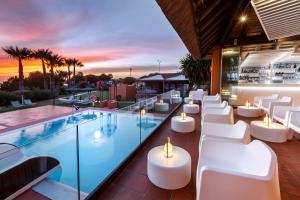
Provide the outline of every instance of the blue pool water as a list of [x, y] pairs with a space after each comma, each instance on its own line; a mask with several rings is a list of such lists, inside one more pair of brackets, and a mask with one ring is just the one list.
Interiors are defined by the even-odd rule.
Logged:
[[50, 121], [38, 124], [0, 135], [0, 142], [11, 143], [17, 145], [26, 156], [50, 156], [56, 158], [60, 162], [62, 170], [52, 173], [49, 178], [77, 189], [76, 138], [76, 124], [79, 124], [80, 178], [80, 183], [81, 191], [88, 193], [94, 189], [124, 160], [140, 143], [140, 131], [142, 140], [146, 139], [163, 120], [163, 117], [143, 116], [141, 121], [139, 115], [124, 113], [113, 113], [105, 112], [103, 116], [97, 111], [87, 111], [73, 116], [68, 116]]

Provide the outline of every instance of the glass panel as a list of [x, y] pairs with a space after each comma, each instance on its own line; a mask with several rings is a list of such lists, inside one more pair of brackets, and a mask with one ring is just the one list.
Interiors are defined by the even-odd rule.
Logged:
[[223, 49], [222, 54], [222, 70], [221, 87], [221, 91], [222, 99], [228, 101], [230, 105], [235, 105], [236, 97], [232, 90], [232, 87], [237, 85], [238, 84], [239, 76], [239, 72], [238, 68], [239, 64], [239, 56], [240, 52], [238, 48], [232, 48], [228, 49]]

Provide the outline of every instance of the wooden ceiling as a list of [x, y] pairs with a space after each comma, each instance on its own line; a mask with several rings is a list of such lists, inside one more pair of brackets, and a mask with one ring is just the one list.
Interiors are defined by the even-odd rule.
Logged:
[[[209, 54], [213, 46], [217, 45], [222, 47], [239, 46], [245, 46], [254, 45], [256, 49], [258, 44], [263, 44], [266, 46], [276, 47], [278, 41], [269, 41], [249, 0], [156, 0], [158, 4], [161, 8], [165, 15], [179, 35], [187, 48], [191, 53], [195, 59], [200, 59]], [[283, 39], [283, 42], [297, 39], [300, 40], [300, 36]], [[248, 19], [244, 22], [240, 22], [240, 18], [243, 14]]]

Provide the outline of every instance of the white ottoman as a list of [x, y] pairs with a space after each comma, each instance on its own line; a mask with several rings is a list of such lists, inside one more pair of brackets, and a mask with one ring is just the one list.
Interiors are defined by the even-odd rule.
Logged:
[[161, 188], [171, 190], [175, 190], [186, 186], [190, 182], [191, 176], [191, 157], [187, 151], [177, 146], [173, 146], [173, 157], [167, 159], [164, 155], [164, 146], [159, 146], [150, 150], [148, 154], [147, 165], [147, 173], [148, 177], [153, 184]]
[[237, 110], [237, 114], [240, 116], [249, 117], [259, 117], [261, 114], [261, 109], [257, 107], [249, 106], [251, 107], [242, 106], [238, 106]]
[[174, 103], [181, 103], [182, 102], [182, 98], [180, 97], [171, 97], [171, 102]]
[[182, 133], [189, 133], [195, 130], [195, 122], [194, 118], [187, 116], [183, 120], [181, 116], [173, 116], [171, 120], [171, 129], [177, 132]]
[[170, 111], [169, 110], [169, 104], [164, 102], [165, 103], [161, 103], [157, 102], [156, 104], [155, 102], [155, 111], [162, 112]]
[[195, 114], [199, 113], [199, 105], [195, 104], [184, 104], [183, 107], [183, 112], [191, 114]]
[[194, 100], [190, 97], [185, 97], [184, 99], [184, 103], [190, 103], [188, 102], [192, 101]]
[[269, 127], [265, 125], [266, 124], [262, 121], [252, 121], [250, 127], [251, 131], [251, 135], [256, 138], [267, 141], [272, 142], [280, 143], [285, 142], [289, 139], [292, 139], [293, 135], [291, 131], [285, 126], [281, 124], [273, 122], [270, 123]]

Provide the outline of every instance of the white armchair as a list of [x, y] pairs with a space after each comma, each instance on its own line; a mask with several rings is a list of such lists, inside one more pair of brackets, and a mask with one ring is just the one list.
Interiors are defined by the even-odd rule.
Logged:
[[206, 110], [210, 108], [223, 109], [228, 106], [228, 102], [227, 101], [223, 101], [222, 103], [215, 104], [209, 103], [211, 104], [203, 104], [202, 109], [202, 113], [205, 113]]
[[233, 125], [229, 124], [209, 123], [204, 123], [201, 133], [201, 140], [205, 139], [206, 138], [213, 138], [218, 139], [224, 141], [229, 141], [247, 144], [251, 141], [250, 136], [250, 128], [248, 124], [246, 122], [239, 120], [238, 122]]
[[223, 109], [215, 108], [210, 108], [206, 109], [205, 113], [202, 113], [202, 127], [205, 122], [219, 123], [232, 124], [234, 123], [233, 110], [231, 106], [228, 106]]
[[196, 91], [192, 91], [192, 99], [198, 101], [202, 101], [203, 95], [204, 93], [202, 89], [197, 89]]
[[217, 94], [216, 96], [204, 96], [202, 102], [202, 108], [207, 104], [220, 104], [221, 102], [221, 96]]
[[202, 140], [196, 176], [196, 200], [216, 200], [220, 199], [229, 200], [281, 200], [279, 184], [277, 157], [271, 148], [261, 141], [255, 140], [246, 145], [242, 144], [218, 141], [211, 139]]
[[290, 116], [292, 111], [300, 111], [300, 107], [286, 106], [274, 106], [273, 111], [273, 113], [272, 120], [275, 121], [279, 122], [286, 126], [288, 126], [289, 120], [290, 120]]
[[255, 96], [253, 101], [253, 105], [257, 107], [261, 107], [261, 101], [264, 99], [270, 99], [274, 100], [278, 99], [279, 94], [278, 96], [278, 94], [273, 94], [270, 96]]
[[296, 132], [300, 134], [300, 111], [292, 111], [290, 115], [289, 126], [289, 128]]
[[261, 109], [262, 109], [270, 115], [271, 118], [273, 115], [273, 110], [274, 106], [292, 106], [292, 99], [293, 101], [292, 97], [285, 96], [277, 100], [271, 99], [265, 99], [261, 100]]

